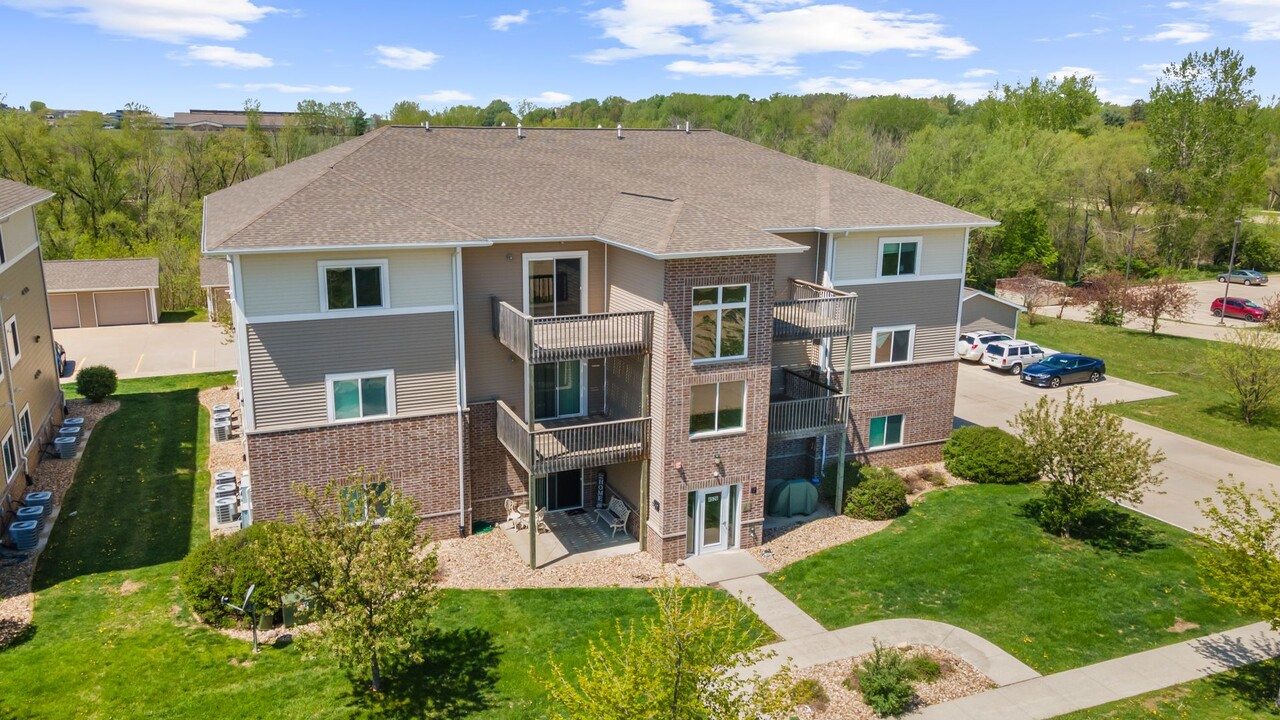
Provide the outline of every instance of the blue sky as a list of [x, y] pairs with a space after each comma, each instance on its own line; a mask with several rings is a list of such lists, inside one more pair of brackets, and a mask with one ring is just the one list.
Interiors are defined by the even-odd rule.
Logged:
[[278, 0], [0, 0], [0, 91], [12, 106], [40, 99], [52, 107], [113, 110], [130, 101], [143, 102], [162, 115], [192, 108], [235, 108], [252, 96], [267, 110], [291, 110], [299, 99], [355, 100], [369, 113], [384, 112], [397, 100], [414, 99], [433, 107], [462, 103], [485, 104], [495, 97], [555, 106], [573, 99], [619, 95], [633, 99], [668, 92], [768, 94], [831, 91], [859, 95], [895, 93], [923, 96], [953, 92], [966, 100], [981, 97], [992, 84], [1072, 72], [1095, 75], [1102, 98], [1123, 103], [1144, 95], [1163, 65], [1194, 51], [1230, 45], [1259, 69], [1255, 89], [1267, 99], [1280, 94], [1280, 0], [1194, 0], [1186, 2], [947, 2], [927, 0], [908, 4], [891, 0], [600, 0], [564, 3], [505, 0], [498, 2], [310, 2]]

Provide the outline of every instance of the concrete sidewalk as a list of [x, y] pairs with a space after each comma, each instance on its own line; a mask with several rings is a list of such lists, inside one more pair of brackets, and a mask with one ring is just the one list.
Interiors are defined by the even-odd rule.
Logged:
[[1043, 720], [1217, 674], [1226, 670], [1280, 656], [1280, 634], [1271, 631], [1265, 622], [1256, 624], [1072, 670], [1028, 680], [957, 700], [928, 707], [910, 716], [924, 720]]

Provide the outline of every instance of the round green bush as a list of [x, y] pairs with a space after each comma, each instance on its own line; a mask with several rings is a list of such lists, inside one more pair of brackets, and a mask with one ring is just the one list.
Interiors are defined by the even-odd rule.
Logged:
[[1031, 465], [1023, 440], [999, 428], [978, 426], [965, 426], [954, 431], [943, 447], [943, 456], [945, 467], [952, 475], [971, 482], [1004, 484], [1025, 483], [1038, 480], [1038, 471]]
[[257, 585], [252, 599], [261, 614], [274, 614], [280, 607], [281, 589], [277, 587], [264, 555], [267, 545], [275, 540], [284, 528], [280, 523], [264, 522], [255, 524], [233, 534], [216, 537], [196, 548], [182, 562], [179, 574], [180, 586], [192, 609], [209, 625], [227, 627], [246, 624], [244, 616], [222, 604], [222, 597], [228, 597], [232, 603], [240, 605], [250, 585]]
[[891, 469], [879, 467], [864, 467], [861, 471], [861, 481], [848, 494], [848, 499], [843, 512], [850, 517], [871, 520], [889, 520], [904, 514], [908, 509], [906, 485], [898, 474]]
[[[821, 477], [818, 490], [820, 498], [830, 504], [833, 508], [842, 507], [845, 503], [835, 503], [838, 462], [832, 462], [827, 465]], [[847, 461], [844, 479], [844, 490], [846, 502], [850, 492], [860, 481], [863, 466], [855, 461]]]
[[117, 390], [117, 374], [115, 370], [106, 366], [92, 366], [81, 369], [78, 375], [76, 388], [78, 393], [92, 402], [101, 402]]

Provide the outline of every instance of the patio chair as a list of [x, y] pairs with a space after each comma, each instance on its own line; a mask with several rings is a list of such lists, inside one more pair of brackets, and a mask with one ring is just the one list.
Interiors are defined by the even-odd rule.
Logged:
[[511, 523], [513, 527], [518, 527], [521, 516], [517, 509], [518, 505], [517, 501], [511, 498], [504, 499], [504, 510], [506, 514], [506, 522]]
[[550, 532], [549, 527], [545, 521], [545, 509], [539, 508], [536, 513], [536, 522], [537, 532], [542, 533]]

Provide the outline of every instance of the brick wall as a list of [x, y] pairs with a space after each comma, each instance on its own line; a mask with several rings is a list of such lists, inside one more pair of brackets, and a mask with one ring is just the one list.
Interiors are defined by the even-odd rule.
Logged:
[[496, 429], [497, 406], [495, 402], [480, 402], [471, 404], [468, 414], [467, 432], [469, 449], [468, 468], [468, 484], [471, 496], [470, 504], [474, 519], [496, 521], [506, 519], [502, 501], [507, 498], [523, 499], [527, 497], [527, 473], [518, 465], [497, 438]]

